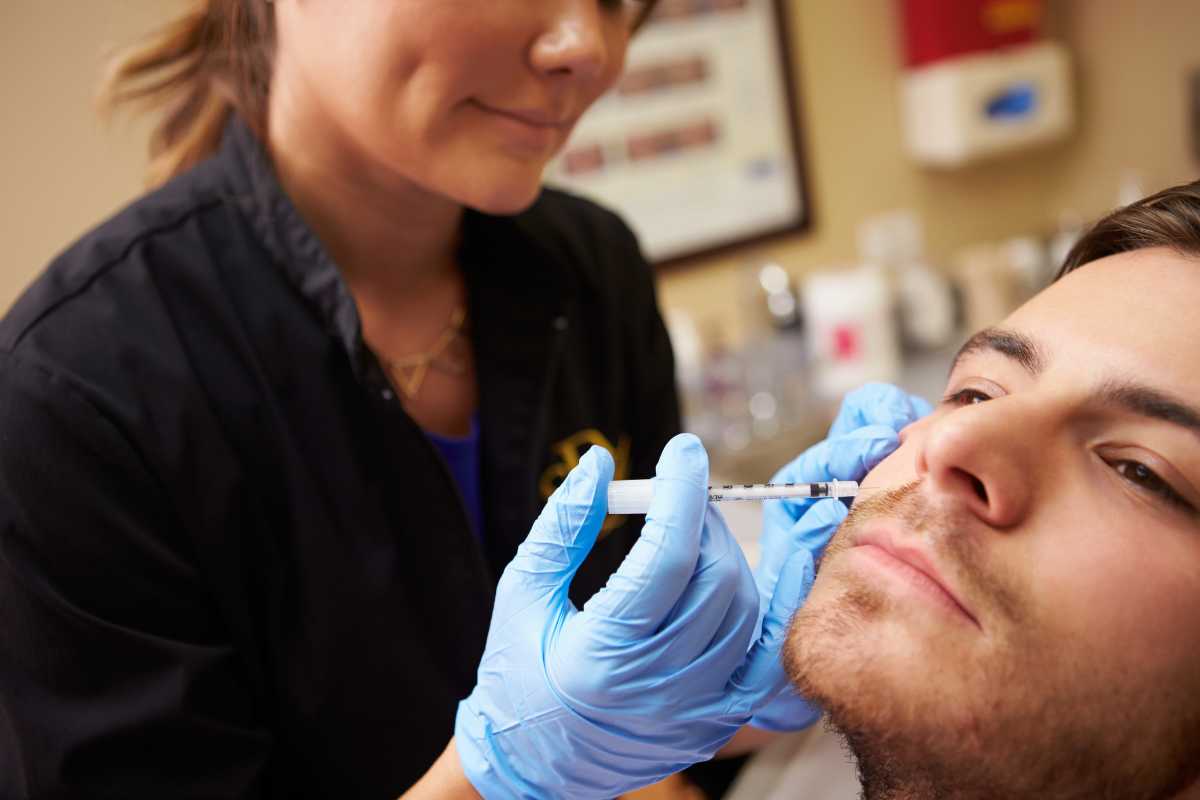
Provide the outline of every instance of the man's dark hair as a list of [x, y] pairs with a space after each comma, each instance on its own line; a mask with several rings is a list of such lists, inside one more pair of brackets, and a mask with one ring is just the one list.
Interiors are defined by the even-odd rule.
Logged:
[[1152, 247], [1167, 247], [1187, 256], [1200, 257], [1200, 180], [1167, 189], [1115, 210], [1103, 218], [1084, 234], [1067, 255], [1055, 279], [1088, 263], [1114, 254]]

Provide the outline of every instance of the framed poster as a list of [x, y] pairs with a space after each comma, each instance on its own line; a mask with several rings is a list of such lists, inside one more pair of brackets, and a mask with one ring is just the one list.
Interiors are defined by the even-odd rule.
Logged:
[[547, 182], [594, 199], [620, 212], [635, 230], [649, 259], [657, 264], [676, 262], [804, 228], [809, 219], [783, 0], [661, 0], [653, 16], [632, 41], [623, 78], [581, 120], [571, 138], [547, 173]]

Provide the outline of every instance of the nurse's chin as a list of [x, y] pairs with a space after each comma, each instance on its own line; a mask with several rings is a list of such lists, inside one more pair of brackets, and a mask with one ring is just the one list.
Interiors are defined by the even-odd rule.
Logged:
[[475, 210], [493, 216], [515, 216], [529, 209], [536, 201], [540, 195], [541, 187], [539, 186], [536, 192], [519, 198], [511, 197], [505, 197], [478, 204], [467, 204]]
[[526, 210], [536, 202], [542, 190], [543, 173], [546, 165], [544, 159], [519, 159], [511, 158], [483, 160], [473, 165], [471, 172], [460, 172], [449, 193], [461, 204], [483, 213], [500, 216], [515, 215]]
[[526, 210], [536, 202], [542, 190], [541, 179], [532, 182], [518, 181], [502, 186], [490, 187], [490, 191], [475, 191], [463, 199], [466, 206], [483, 213], [498, 216], [516, 215]]

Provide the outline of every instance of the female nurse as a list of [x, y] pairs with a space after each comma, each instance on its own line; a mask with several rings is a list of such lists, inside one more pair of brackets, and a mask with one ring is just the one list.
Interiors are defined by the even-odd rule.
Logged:
[[[709, 757], [746, 722], [777, 702], [783, 682], [776, 656], [786, 618], [805, 594], [812, 558], [783, 535], [772, 575], [756, 584], [719, 516], [706, 508], [707, 457], [694, 438], [680, 436], [672, 360], [647, 267], [628, 228], [599, 206], [541, 186], [541, 173], [582, 114], [619, 76], [629, 40], [654, 3], [631, 0], [194, 0], [187, 12], [116, 62], [106, 89], [109, 104], [144, 103], [161, 115], [152, 146], [155, 189], [67, 248], [0, 322], [0, 795], [160, 797], [610, 797]], [[661, 487], [646, 525], [604, 517], [607, 481], [655, 473]]]

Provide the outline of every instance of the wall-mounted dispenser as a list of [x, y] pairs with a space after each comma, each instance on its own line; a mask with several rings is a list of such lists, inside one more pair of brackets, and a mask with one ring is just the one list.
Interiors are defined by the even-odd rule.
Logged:
[[1069, 54], [1062, 45], [1038, 38], [1043, 3], [1038, 0], [902, 0], [906, 67], [901, 84], [901, 104], [906, 147], [914, 159], [927, 165], [952, 167], [1062, 139], [1071, 132], [1075, 117]]

